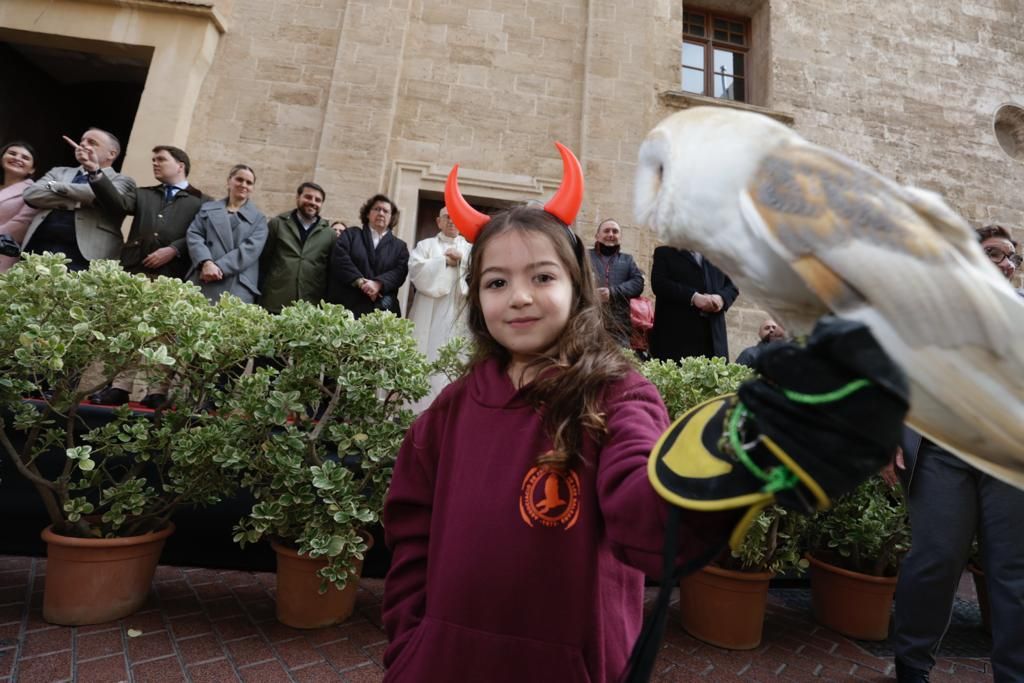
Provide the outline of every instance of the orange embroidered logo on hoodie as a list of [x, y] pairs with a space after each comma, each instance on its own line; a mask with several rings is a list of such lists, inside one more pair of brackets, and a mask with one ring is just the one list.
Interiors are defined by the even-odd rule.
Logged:
[[525, 523], [532, 528], [536, 522], [548, 527], [562, 526], [567, 530], [576, 524], [579, 513], [579, 499], [580, 481], [578, 475], [574, 472], [561, 473], [547, 468], [533, 467], [527, 473], [523, 481], [520, 499], [520, 513]]

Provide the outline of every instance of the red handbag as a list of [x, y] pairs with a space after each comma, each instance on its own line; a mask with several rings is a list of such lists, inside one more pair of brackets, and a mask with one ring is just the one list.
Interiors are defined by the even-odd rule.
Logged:
[[654, 319], [654, 310], [652, 301], [643, 295], [629, 299], [631, 331], [630, 345], [632, 349], [640, 351], [648, 351], [648, 332], [653, 327]]

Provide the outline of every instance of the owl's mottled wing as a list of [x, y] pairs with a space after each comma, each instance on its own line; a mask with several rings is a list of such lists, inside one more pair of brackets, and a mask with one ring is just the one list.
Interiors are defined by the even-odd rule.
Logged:
[[902, 187], [841, 156], [811, 145], [786, 145], [764, 158], [741, 200], [745, 220], [835, 313], [867, 322], [886, 351], [905, 368], [912, 385], [911, 425], [980, 468], [1024, 489], [1024, 352], [1019, 347], [1024, 335], [1024, 303], [982, 254], [969, 227], [933, 194]]

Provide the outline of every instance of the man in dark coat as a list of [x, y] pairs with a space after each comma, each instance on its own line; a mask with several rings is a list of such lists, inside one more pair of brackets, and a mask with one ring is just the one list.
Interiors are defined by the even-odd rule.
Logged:
[[739, 353], [735, 362], [752, 368], [755, 367], [757, 360], [768, 344], [786, 339], [786, 332], [783, 326], [770, 317], [764, 320], [761, 325], [758, 332], [759, 342], [754, 346], [748, 347]]
[[331, 255], [328, 282], [327, 301], [345, 306], [357, 317], [375, 310], [388, 310], [399, 316], [401, 312], [398, 300], [398, 291], [408, 275], [409, 252], [406, 243], [393, 235], [392, 230], [398, 223], [399, 213], [397, 206], [385, 195], [379, 194], [370, 198], [360, 209], [361, 228], [351, 227], [342, 232], [335, 244]]
[[[912, 548], [901, 564], [897, 586], [892, 636], [896, 676], [899, 683], [927, 683], [939, 648], [949, 624], [957, 588], [976, 535], [980, 538], [981, 564], [986, 576], [992, 624], [991, 668], [995, 682], [1024, 681], [1024, 539], [1019, 527], [1024, 514], [1024, 492], [975, 468], [907, 427], [901, 449], [883, 477], [892, 484], [898, 475], [905, 488], [913, 540]], [[1017, 256], [1018, 245], [1004, 226], [992, 225], [975, 230], [984, 252], [1009, 281], [1021, 263]]]
[[[187, 230], [202, 204], [210, 198], [189, 183], [190, 159], [185, 150], [169, 145], [158, 145], [152, 149], [152, 169], [157, 185], [119, 187], [105, 174], [89, 181], [97, 203], [105, 211], [125, 213], [133, 216], [127, 241], [121, 250], [120, 263], [127, 272], [144, 274], [154, 279], [160, 275], [183, 280], [191, 264], [186, 239]], [[121, 405], [128, 402], [136, 373], [130, 370], [117, 376], [109, 386], [89, 397], [92, 402], [107, 405]], [[147, 394], [140, 402], [146, 407], [157, 408], [166, 402], [167, 384], [153, 379], [147, 386]]]
[[203, 203], [211, 199], [187, 181], [190, 168], [190, 159], [184, 150], [168, 145], [160, 145], [152, 149], [152, 168], [157, 185], [119, 190], [107, 176], [101, 176], [90, 183], [99, 205], [110, 210], [119, 210], [133, 216], [128, 239], [121, 252], [120, 262], [125, 270], [132, 273], [141, 273], [154, 277], [162, 275], [182, 280], [191, 264], [185, 238], [188, 227]]
[[268, 237], [260, 260], [260, 305], [275, 315], [284, 307], [298, 300], [319, 304], [325, 298], [328, 262], [337, 236], [327, 220], [319, 215], [326, 195], [321, 185], [306, 181], [299, 186], [296, 196], [296, 208], [272, 218], [268, 223]]
[[609, 309], [605, 322], [609, 330], [623, 346], [628, 346], [630, 338], [630, 315], [629, 300], [640, 295], [644, 286], [644, 277], [631, 255], [621, 252], [621, 228], [615, 219], [605, 219], [597, 227], [595, 247], [589, 253], [597, 289], [601, 300]]
[[724, 314], [738, 296], [738, 290], [724, 273], [698, 253], [665, 246], [655, 249], [651, 274], [653, 291], [656, 297], [654, 326], [650, 335], [650, 350], [652, 357], [662, 360], [678, 360], [692, 356], [719, 357], [728, 358], [727, 334]]

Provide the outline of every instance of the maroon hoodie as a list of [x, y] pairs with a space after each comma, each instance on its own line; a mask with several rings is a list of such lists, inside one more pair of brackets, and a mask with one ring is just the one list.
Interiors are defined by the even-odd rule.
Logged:
[[[669, 422], [657, 389], [634, 371], [608, 389], [604, 403], [608, 434], [602, 449], [587, 438], [581, 465], [565, 476], [535, 468], [536, 457], [551, 447], [538, 414], [523, 400], [498, 362], [487, 361], [447, 389], [412, 426], [399, 453], [382, 519], [394, 558], [384, 586], [383, 619], [391, 642], [384, 655], [387, 681], [418, 683], [555, 681], [559, 683], [615, 681], [622, 672], [641, 625], [644, 573], [659, 576], [667, 506], [649, 484], [646, 468], [649, 451]], [[724, 544], [736, 516], [686, 512], [683, 519], [680, 562], [704, 552], [710, 546]]]

